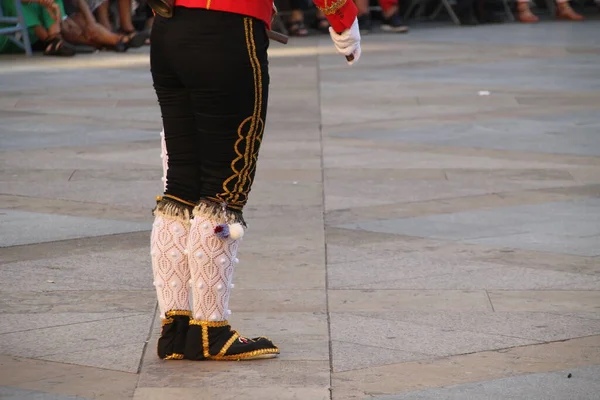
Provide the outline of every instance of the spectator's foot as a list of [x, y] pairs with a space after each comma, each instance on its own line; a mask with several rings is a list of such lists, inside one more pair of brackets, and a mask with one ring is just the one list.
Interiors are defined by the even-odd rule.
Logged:
[[142, 32], [134, 32], [133, 35], [122, 34], [119, 41], [112, 49], [117, 52], [124, 52], [131, 48], [137, 48], [141, 47], [145, 44], [148, 39], [148, 36]]
[[518, 20], [523, 23], [535, 23], [539, 21], [539, 18], [532, 13], [527, 3], [523, 3], [519, 2], [518, 5]]
[[76, 54], [75, 50], [73, 46], [67, 43], [61, 38], [54, 38], [48, 42], [48, 44], [44, 51], [43, 55], [50, 56], [56, 56], [71, 57]]
[[404, 25], [399, 13], [395, 13], [388, 18], [383, 17], [382, 21], [381, 28], [384, 32], [403, 33], [408, 32], [408, 27]]
[[123, 37], [121, 41], [125, 44], [125, 50], [132, 48], [137, 48], [141, 47], [145, 45], [148, 40], [149, 44], [150, 34], [150, 30], [144, 31], [128, 31], [122, 30], [119, 32]]
[[570, 6], [568, 2], [562, 2], [558, 4], [557, 11], [557, 18], [566, 20], [575, 21], [583, 21], [584, 17], [573, 10]]
[[363, 14], [365, 15], [359, 15], [357, 19], [358, 19], [359, 28], [361, 36], [362, 35], [366, 35], [372, 32], [372, 24], [370, 16], [367, 14]]
[[302, 37], [306, 37], [309, 33], [303, 21], [292, 21], [289, 23], [288, 30], [290, 36]]

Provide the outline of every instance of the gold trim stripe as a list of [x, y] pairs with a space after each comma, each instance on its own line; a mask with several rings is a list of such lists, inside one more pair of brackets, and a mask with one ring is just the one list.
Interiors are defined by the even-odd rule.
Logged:
[[191, 325], [203, 326], [210, 327], [224, 327], [229, 325], [229, 323], [227, 320], [223, 321], [205, 321], [201, 320], [191, 319], [189, 323]]
[[195, 203], [187, 201], [172, 195], [166, 194], [165, 195], [157, 197], [157, 200], [164, 198], [170, 199], [181, 203], [192, 207], [195, 207], [196, 205]]
[[170, 355], [165, 357], [165, 360], [182, 360], [184, 357], [184, 355], [179, 353], [173, 353]]
[[220, 351], [218, 355], [214, 357], [220, 357], [224, 356], [227, 351], [231, 346], [240, 336], [237, 332], [234, 331], [234, 333], [231, 338], [227, 341]]
[[231, 361], [250, 360], [256, 358], [261, 358], [260, 356], [271, 354], [275, 355], [280, 353], [279, 348], [269, 348], [267, 349], [261, 349], [234, 355], [221, 356], [217, 356], [211, 357], [212, 360], [221, 361]]
[[[255, 168], [252, 161], [256, 160], [255, 151], [258, 136], [264, 131], [264, 122], [261, 118], [262, 110], [262, 78], [259, 60], [256, 51], [256, 44], [254, 40], [253, 22], [252, 18], [244, 17], [244, 28], [249, 60], [253, 71], [254, 89], [254, 103], [253, 114], [242, 121], [237, 130], [238, 138], [234, 145], [234, 150], [237, 156], [231, 163], [231, 168], [234, 174], [223, 182], [223, 193], [218, 195], [219, 200], [229, 203], [236, 208], [240, 209], [243, 207], [239, 204], [241, 195], [245, 196], [247, 201], [247, 193], [251, 183], [250, 175]], [[248, 133], [245, 138], [242, 129], [250, 121], [250, 127]], [[243, 159], [245, 165], [238, 171], [235, 164]], [[245, 145], [244, 154], [240, 153], [239, 145], [245, 141]], [[233, 190], [229, 190], [228, 184], [237, 178]]]
[[209, 345], [209, 341], [208, 326], [202, 324], [201, 328], [202, 332], [202, 336], [203, 354], [206, 359], [210, 358]]
[[169, 318], [175, 316], [184, 316], [191, 317], [192, 314], [191, 311], [187, 310], [171, 310], [166, 313], [166, 317]]
[[233, 190], [237, 192], [233, 202], [238, 203], [240, 194], [239, 191], [244, 189], [246, 181], [249, 177], [252, 167], [254, 155], [254, 151], [258, 134], [261, 129], [262, 99], [262, 77], [260, 67], [260, 62], [258, 59], [256, 51], [256, 44], [254, 39], [253, 22], [250, 18], [246, 18], [249, 32], [250, 39], [247, 43], [248, 51], [248, 55], [253, 69], [255, 93], [254, 108], [252, 123], [247, 140], [244, 158], [245, 160], [245, 165], [238, 181], [238, 187]]

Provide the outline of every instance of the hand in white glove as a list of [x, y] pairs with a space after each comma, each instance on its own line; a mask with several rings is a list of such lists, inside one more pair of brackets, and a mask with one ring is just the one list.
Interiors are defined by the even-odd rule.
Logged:
[[361, 54], [361, 50], [360, 43], [361, 39], [359, 27], [357, 18], [355, 19], [350, 29], [347, 29], [343, 32], [339, 34], [330, 27], [329, 28], [330, 35], [333, 41], [338, 53], [347, 56], [353, 55], [353, 60], [347, 60], [348, 64], [352, 65], [357, 62]]

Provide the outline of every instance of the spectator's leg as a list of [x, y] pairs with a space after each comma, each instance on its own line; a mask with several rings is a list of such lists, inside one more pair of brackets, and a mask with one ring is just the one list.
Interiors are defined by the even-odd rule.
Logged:
[[44, 27], [47, 29], [50, 39], [60, 36], [60, 23], [62, 19], [66, 14], [62, 0], [55, 0], [55, 2], [59, 8], [59, 14], [57, 19], [50, 14], [46, 8], [41, 7], [41, 13], [40, 17], [42, 21]]
[[[403, 33], [408, 32], [408, 27], [404, 25], [401, 17], [399, 11], [398, 0], [379, 0], [380, 5], [382, 10], [382, 20], [381, 29], [386, 32]], [[367, 3], [368, 6], [368, 0]]]
[[120, 25], [120, 31], [124, 33], [131, 33], [135, 32], [135, 28], [132, 22], [132, 7], [131, 0], [118, 0], [119, 17]]
[[112, 26], [110, 20], [110, 14], [109, 9], [110, 5], [108, 0], [102, 3], [96, 10], [96, 15], [99, 23], [107, 29], [107, 30], [112, 31]]
[[[42, 7], [40, 9], [40, 18], [43, 24], [45, 31], [45, 38], [43, 39], [39, 36], [42, 40], [49, 43], [44, 51], [44, 55], [61, 56], [73, 56], [75, 52], [74, 48], [63, 40], [61, 36], [61, 24], [62, 18], [65, 14], [64, 6], [62, 0], [55, 0], [55, 2], [59, 8], [59, 15], [56, 15], [57, 19], [50, 14], [46, 8]], [[39, 33], [43, 35], [44, 33], [41, 29], [36, 30], [36, 36]]]
[[[108, 30], [102, 25], [94, 21], [90, 21], [83, 13], [77, 13], [68, 18], [75, 22], [82, 31], [83, 35], [82, 35], [79, 43], [91, 46], [99, 49], [105, 47], [117, 48], [123, 39], [123, 36], [112, 32]], [[67, 39], [71, 40], [68, 36]]]
[[372, 30], [372, 24], [370, 16], [369, 4], [369, 0], [354, 0], [358, 10], [358, 22], [361, 35], [369, 34]]
[[83, 31], [88, 44], [99, 49], [106, 46], [114, 47], [119, 45], [123, 38], [122, 36], [112, 32], [97, 22], [86, 1], [84, 0], [75, 0], [78, 6], [79, 12], [71, 16], [71, 17]]
[[356, 0], [354, 1], [357, 7], [358, 11], [358, 15], [360, 16], [369, 14], [369, 0]]
[[585, 20], [583, 16], [577, 13], [571, 8], [568, 0], [556, 0], [557, 8], [557, 18], [574, 21], [580, 21]]
[[38, 25], [33, 27], [35, 34], [40, 41], [45, 42], [46, 42], [52, 39], [51, 38], [49, 33], [47, 29], [40, 25]]
[[539, 18], [532, 13], [529, 6], [529, 0], [518, 0], [517, 10], [518, 12], [518, 20], [523, 23], [534, 23], [539, 21]]

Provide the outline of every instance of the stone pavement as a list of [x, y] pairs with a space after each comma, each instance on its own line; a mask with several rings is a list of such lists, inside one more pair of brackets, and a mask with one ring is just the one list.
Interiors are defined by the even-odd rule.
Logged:
[[405, 36], [372, 35], [365, 38], [363, 59], [356, 67], [347, 68], [325, 37], [294, 40], [286, 47], [273, 43], [269, 118], [256, 181], [246, 213], [250, 228], [241, 250], [232, 303], [232, 326], [249, 336], [267, 334], [283, 348], [279, 360], [222, 363], [162, 362], [155, 355], [158, 325], [149, 261], [150, 210], [161, 187], [159, 149], [160, 118], [150, 81], [147, 49], [127, 54], [96, 54], [68, 60], [0, 58], [0, 343], [0, 399], [235, 399], [458, 399], [597, 400], [600, 386], [600, 20], [578, 23], [546, 22], [529, 26], [515, 24], [469, 28], [419, 26]]

